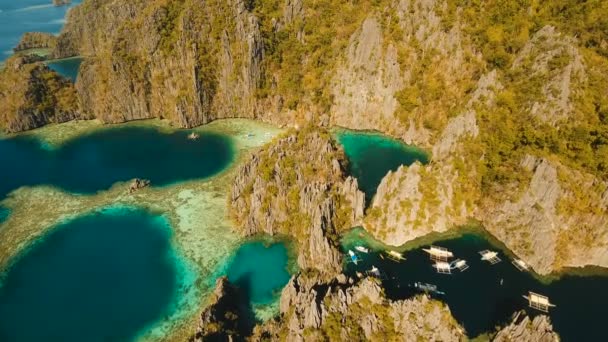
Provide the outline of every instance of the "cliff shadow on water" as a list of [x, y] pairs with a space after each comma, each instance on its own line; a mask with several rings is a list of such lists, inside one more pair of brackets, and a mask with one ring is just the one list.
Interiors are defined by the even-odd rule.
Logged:
[[349, 173], [357, 179], [359, 187], [365, 194], [367, 207], [376, 193], [378, 186], [389, 171], [396, 171], [400, 165], [404, 165], [408, 166], [418, 161], [424, 164], [428, 163], [429, 158], [426, 152], [416, 147], [408, 145], [400, 141], [379, 133], [355, 131], [343, 129], [336, 129], [334, 134], [338, 141], [343, 147], [349, 162]]
[[2, 165], [3, 180], [0, 184], [0, 200], [12, 191], [24, 186], [47, 185], [55, 186], [73, 193], [90, 194], [110, 188], [116, 182], [139, 178], [150, 180], [152, 186], [166, 186], [182, 181], [210, 177], [224, 170], [234, 160], [235, 151], [230, 136], [214, 133], [204, 133], [194, 140], [188, 138], [189, 131], [176, 131], [165, 133], [155, 128], [145, 127], [120, 127], [102, 130], [70, 140], [56, 148], [50, 148], [37, 139], [29, 136], [18, 136], [6, 139], [0, 139], [0, 165]]
[[405, 261], [394, 262], [378, 244], [366, 243], [365, 239], [349, 238], [342, 248], [354, 250], [356, 245], [368, 245], [371, 249], [370, 254], [358, 253], [361, 260], [357, 265], [346, 263], [345, 272], [353, 277], [358, 272], [364, 273], [374, 266], [378, 268], [382, 274], [382, 284], [388, 298], [395, 299], [409, 298], [419, 293], [413, 285], [417, 282], [427, 283], [437, 285], [438, 290], [445, 293], [434, 297], [448, 304], [453, 315], [465, 328], [468, 336], [475, 336], [494, 331], [495, 327], [506, 324], [511, 321], [512, 313], [524, 309], [533, 317], [540, 313], [527, 307], [527, 302], [522, 296], [531, 291], [548, 296], [557, 306], [551, 309], [549, 314], [555, 330], [564, 341], [595, 341], [604, 340], [606, 335], [603, 326], [604, 308], [608, 306], [608, 276], [581, 276], [566, 274], [549, 283], [542, 282], [528, 272], [521, 272], [511, 263], [512, 259], [504, 253], [498, 252], [502, 261], [494, 265], [481, 260], [479, 252], [486, 249], [500, 251], [497, 247], [480, 234], [466, 233], [459, 237], [432, 242], [436, 245], [447, 248], [455, 254], [451, 261], [458, 259], [466, 260], [470, 268], [463, 272], [453, 269], [450, 275], [436, 273], [428, 254], [419, 247], [404, 252]]

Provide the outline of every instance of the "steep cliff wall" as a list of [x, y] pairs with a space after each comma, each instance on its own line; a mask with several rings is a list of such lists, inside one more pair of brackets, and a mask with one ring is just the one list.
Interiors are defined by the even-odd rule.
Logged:
[[249, 11], [244, 0], [222, 1], [144, 1], [90, 0], [69, 13], [68, 22], [58, 41], [55, 56], [81, 55], [87, 57], [81, 67], [77, 88], [84, 110], [106, 122], [117, 122], [154, 117], [168, 118], [181, 127], [193, 127], [222, 117], [254, 117], [256, 112], [253, 99], [262, 73], [261, 64], [264, 52], [258, 19]]
[[307, 128], [278, 139], [269, 146], [252, 156], [238, 171], [230, 196], [229, 202], [231, 214], [245, 235], [251, 235], [259, 233], [288, 235], [294, 239], [298, 247], [298, 262], [301, 268], [315, 268], [329, 275], [341, 272], [342, 257], [338, 247], [338, 234], [341, 229], [350, 227], [363, 216], [364, 196], [358, 189], [356, 180], [345, 175], [345, 158], [343, 152], [335, 146], [328, 133]]
[[0, 129], [9, 132], [16, 132], [35, 128], [50, 123], [56, 123], [68, 121], [81, 117], [75, 89], [70, 81], [58, 75], [32, 56], [12, 57], [6, 61], [5, 69], [0, 70]]

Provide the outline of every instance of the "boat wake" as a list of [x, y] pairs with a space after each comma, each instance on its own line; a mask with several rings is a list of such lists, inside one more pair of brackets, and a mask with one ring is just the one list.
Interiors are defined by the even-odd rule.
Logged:
[[41, 5], [36, 5], [20, 8], [13, 10], [16, 12], [22, 12], [38, 10], [47, 8], [56, 7], [52, 4], [45, 4]]

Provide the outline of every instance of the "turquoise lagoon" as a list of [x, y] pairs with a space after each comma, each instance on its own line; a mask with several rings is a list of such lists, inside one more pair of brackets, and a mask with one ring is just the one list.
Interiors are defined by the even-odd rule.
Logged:
[[171, 245], [172, 231], [163, 217], [138, 209], [112, 208], [85, 215], [52, 228], [19, 254], [2, 275], [0, 286], [0, 340], [8, 342], [47, 341], [120, 341], [133, 340], [147, 327], [171, 314], [178, 299], [179, 290], [190, 277], [186, 276], [188, 266]]
[[351, 175], [357, 178], [360, 189], [365, 193], [366, 201], [369, 204], [376, 192], [377, 188], [381, 181], [388, 172], [397, 170], [400, 165], [410, 165], [417, 161], [424, 163], [428, 163], [428, 156], [424, 151], [416, 147], [407, 145], [400, 141], [381, 134], [355, 131], [340, 129], [336, 131], [337, 139], [342, 145], [349, 162], [349, 171]]
[[232, 162], [235, 153], [232, 142], [229, 136], [210, 132], [202, 134], [198, 140], [188, 140], [188, 131], [161, 132], [158, 128], [134, 126], [104, 129], [70, 140], [56, 148], [50, 148], [37, 139], [23, 135], [5, 139], [0, 138], [0, 163], [3, 175], [0, 185], [0, 200], [12, 191], [22, 186], [51, 185], [77, 194], [92, 194], [98, 191], [107, 189], [117, 182], [138, 178], [149, 179], [154, 187], [168, 185], [181, 181], [210, 177], [222, 171]]
[[83, 59], [79, 57], [72, 57], [74, 58], [59, 59], [46, 62], [47, 66], [51, 69], [55, 71], [59, 74], [69, 79], [75, 84], [78, 74], [80, 65]]
[[230, 262], [226, 272], [229, 281], [239, 287], [254, 305], [261, 305], [270, 304], [279, 297], [281, 289], [286, 285], [290, 278], [290, 274], [288, 266], [289, 262], [287, 246], [283, 243], [268, 243], [257, 241], [253, 241], [244, 244], [238, 249]]

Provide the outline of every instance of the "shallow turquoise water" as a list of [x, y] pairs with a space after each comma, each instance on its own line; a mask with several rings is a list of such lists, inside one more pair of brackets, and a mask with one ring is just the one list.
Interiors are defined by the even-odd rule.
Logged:
[[0, 340], [5, 342], [50, 341], [125, 341], [134, 339], [143, 329], [171, 314], [170, 309], [177, 298], [180, 281], [180, 259], [171, 246], [171, 230], [163, 218], [141, 210], [123, 208], [103, 211], [83, 216], [54, 228], [22, 253], [5, 273], [0, 286]]
[[[379, 253], [359, 254], [363, 261], [356, 266], [351, 263], [346, 263], [346, 272], [353, 275], [355, 271], [365, 272], [375, 265], [387, 276], [383, 283], [387, 296], [394, 299], [401, 299], [410, 297], [416, 293], [410, 285], [418, 281], [434, 284], [446, 295], [436, 297], [448, 304], [453, 315], [464, 327], [470, 336], [476, 336], [484, 332], [493, 331], [495, 326], [506, 324], [515, 311], [523, 309], [536, 316], [538, 312], [527, 307], [527, 302], [522, 296], [530, 290], [547, 296], [558, 306], [551, 309], [549, 314], [555, 330], [559, 333], [563, 341], [605, 341], [608, 336], [604, 328], [604, 308], [608, 306], [608, 277], [568, 275], [548, 285], [542, 284], [529, 273], [518, 271], [504, 253], [498, 253], [502, 261], [494, 266], [480, 260], [479, 251], [487, 249], [498, 250], [483, 238], [477, 235], [467, 234], [460, 238], [441, 241], [434, 244], [450, 249], [458, 257], [466, 260], [471, 267], [463, 273], [455, 269], [451, 275], [438, 274], [432, 266], [428, 256], [422, 249], [413, 250], [405, 253], [406, 262], [397, 263], [385, 258], [381, 258]], [[346, 245], [344, 249], [353, 248]]]
[[102, 130], [69, 141], [57, 149], [46, 148], [39, 140], [24, 136], [8, 139], [0, 139], [0, 165], [2, 165], [2, 177], [0, 181], [0, 199], [4, 198], [8, 193], [22, 186], [48, 184], [76, 193], [89, 194], [106, 189], [116, 182], [139, 178], [149, 179], [153, 186], [162, 186], [181, 181], [212, 176], [224, 170], [233, 160], [234, 152], [232, 141], [229, 136], [212, 133], [201, 134], [200, 138], [194, 141], [187, 139], [188, 131], [176, 131], [172, 133], [163, 133], [154, 128], [132, 127], [122, 127]]
[[80, 65], [82, 61], [82, 58], [68, 58], [66, 59], [56, 60], [48, 62], [47, 65], [49, 68], [55, 71], [59, 74], [69, 79], [75, 84], [77, 78]]
[[290, 276], [288, 269], [288, 252], [286, 246], [282, 243], [276, 243], [269, 245], [262, 242], [250, 242], [242, 245], [236, 252], [227, 269], [227, 276], [230, 282], [238, 286], [247, 298], [249, 298], [252, 304], [268, 304], [279, 297], [281, 289], [288, 283]]
[[338, 141], [342, 144], [347, 157], [349, 161], [349, 170], [350, 174], [357, 178], [360, 189], [365, 193], [366, 201], [369, 204], [376, 192], [378, 186], [385, 175], [390, 171], [395, 171], [401, 165], [410, 165], [416, 161], [424, 163], [428, 163], [428, 158], [425, 152], [418, 148], [407, 145], [402, 142], [380, 134], [360, 132], [344, 130], [339, 130], [337, 134]]
[[69, 8], [81, 2], [78, 0], [72, 0], [72, 5], [57, 7], [53, 6], [51, 0], [21, 0], [17, 1], [5, 0], [0, 0], [0, 62], [7, 58], [12, 54], [12, 50], [18, 43], [23, 33], [28, 32], [44, 32], [58, 34], [64, 24], [64, 18]]

